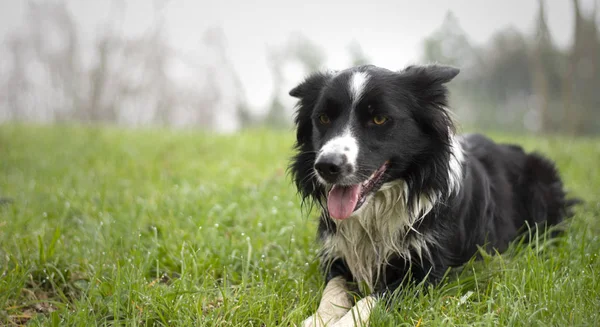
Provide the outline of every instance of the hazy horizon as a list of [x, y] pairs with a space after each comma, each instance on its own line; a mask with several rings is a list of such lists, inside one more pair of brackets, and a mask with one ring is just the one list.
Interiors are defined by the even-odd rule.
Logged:
[[[353, 40], [359, 43], [374, 64], [392, 69], [397, 69], [419, 60], [423, 39], [439, 27], [449, 9], [453, 12], [474, 44], [484, 44], [496, 32], [509, 26], [516, 28], [527, 35], [532, 36], [538, 1], [524, 1], [510, 0], [499, 2], [476, 2], [464, 0], [415, 2], [411, 1], [378, 1], [350, 4], [339, 1], [315, 2], [274, 1], [264, 0], [253, 2], [227, 0], [210, 4], [205, 1], [151, 1], [133, 0], [125, 2], [66, 1], [77, 23], [84, 41], [91, 42], [103, 29], [107, 21], [127, 36], [141, 35], [159, 20], [163, 18], [168, 41], [173, 48], [188, 56], [197, 56], [200, 50], [200, 37], [205, 30], [211, 27], [222, 27], [226, 37], [227, 54], [242, 83], [246, 99], [251, 107], [258, 111], [264, 110], [271, 99], [273, 90], [272, 76], [268, 66], [267, 49], [283, 46], [292, 33], [300, 33], [322, 47], [327, 57], [327, 68], [340, 69], [349, 65], [348, 44]], [[570, 45], [573, 31], [572, 5], [570, 1], [558, 0], [546, 0], [548, 23], [555, 43], [562, 49]], [[0, 0], [0, 37], [2, 41], [10, 33], [17, 32], [24, 20], [26, 2]], [[302, 78], [302, 73], [292, 66], [286, 68], [286, 89]], [[584, 8], [591, 8], [593, 0], [582, 1]]]

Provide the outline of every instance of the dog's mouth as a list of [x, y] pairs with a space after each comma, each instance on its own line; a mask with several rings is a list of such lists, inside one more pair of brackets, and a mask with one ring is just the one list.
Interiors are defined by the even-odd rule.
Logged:
[[368, 196], [378, 190], [383, 183], [383, 176], [389, 165], [389, 161], [387, 161], [378, 169], [365, 181], [359, 184], [351, 185], [334, 185], [329, 192], [327, 199], [327, 205], [330, 216], [334, 219], [343, 220], [349, 217], [365, 203]]

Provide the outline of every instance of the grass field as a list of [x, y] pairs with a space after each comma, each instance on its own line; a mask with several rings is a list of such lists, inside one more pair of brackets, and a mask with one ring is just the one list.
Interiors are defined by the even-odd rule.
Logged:
[[[0, 125], [0, 321], [0, 325], [87, 326], [93, 325], [236, 326], [294, 326], [316, 309], [322, 286], [315, 259], [315, 213], [302, 212], [296, 193], [285, 171], [293, 140], [292, 132], [250, 131], [228, 137], [188, 131], [146, 130], [128, 131], [108, 128], [48, 127]], [[569, 191], [587, 201], [568, 225], [565, 237], [548, 243], [539, 238], [535, 247], [514, 246], [509, 254], [491, 257], [465, 267], [445, 284], [426, 291], [421, 287], [408, 289], [392, 301], [391, 308], [377, 307], [371, 325], [377, 326], [600, 326], [600, 139], [538, 138], [495, 134], [496, 140], [520, 142], [528, 149], [541, 151], [557, 161]]]

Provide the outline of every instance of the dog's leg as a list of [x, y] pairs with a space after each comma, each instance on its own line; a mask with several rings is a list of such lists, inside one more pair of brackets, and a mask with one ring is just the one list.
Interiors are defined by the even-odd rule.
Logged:
[[352, 306], [348, 292], [346, 281], [341, 277], [335, 277], [328, 282], [325, 288], [318, 308], [315, 314], [314, 314], [302, 322], [302, 327], [318, 327], [327, 326], [337, 321], [345, 315], [349, 311]]
[[368, 296], [358, 301], [352, 309], [348, 312], [339, 320], [329, 327], [363, 327], [368, 325], [369, 318], [374, 307], [376, 303], [376, 299], [372, 296]]

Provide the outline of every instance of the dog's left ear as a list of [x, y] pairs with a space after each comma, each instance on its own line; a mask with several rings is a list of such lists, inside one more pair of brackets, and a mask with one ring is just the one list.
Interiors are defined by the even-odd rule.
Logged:
[[401, 73], [406, 76], [412, 77], [414, 82], [419, 82], [432, 85], [435, 84], [444, 84], [451, 81], [453, 79], [460, 73], [460, 69], [450, 66], [434, 64], [429, 65], [417, 65], [409, 66], [402, 71]]
[[458, 75], [460, 69], [453, 67], [434, 64], [433, 65], [415, 66], [410, 66], [399, 72], [399, 78], [397, 81], [401, 89], [409, 91], [411, 95], [411, 98], [415, 100], [413, 114], [415, 119], [421, 126], [423, 130], [441, 140], [448, 140], [449, 130], [454, 130], [453, 123], [447, 111], [448, 101], [448, 90], [445, 84], [449, 82]]
[[447, 95], [448, 91], [445, 84], [449, 82], [459, 74], [460, 70], [454, 67], [434, 64], [430, 65], [420, 65], [410, 66], [399, 72], [399, 82], [402, 88], [410, 91], [421, 103], [432, 104], [439, 107], [445, 107], [447, 103]]

